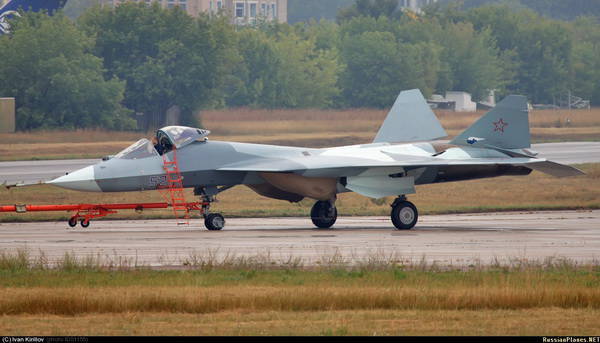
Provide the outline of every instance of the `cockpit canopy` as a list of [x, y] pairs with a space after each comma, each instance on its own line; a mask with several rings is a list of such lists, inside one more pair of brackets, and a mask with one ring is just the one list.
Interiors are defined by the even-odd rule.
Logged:
[[156, 134], [157, 144], [155, 145], [147, 139], [141, 139], [113, 157], [120, 159], [138, 159], [161, 155], [173, 149], [173, 145], [177, 150], [195, 141], [205, 139], [210, 133], [210, 131], [201, 129], [181, 126], [169, 126], [159, 129]]
[[138, 141], [114, 156], [114, 158], [121, 159], [138, 159], [150, 157], [154, 156], [158, 156], [158, 153], [151, 142], [147, 139], [143, 138]]
[[160, 143], [162, 138], [167, 136], [170, 144], [175, 146], [176, 149], [179, 149], [195, 141], [202, 139], [206, 137], [210, 134], [210, 131], [202, 129], [188, 127], [182, 126], [168, 126], [163, 128], [162, 128], [157, 131], [157, 137]]

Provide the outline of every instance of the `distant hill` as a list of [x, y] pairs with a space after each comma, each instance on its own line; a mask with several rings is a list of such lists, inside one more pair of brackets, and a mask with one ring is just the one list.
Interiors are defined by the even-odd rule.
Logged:
[[544, 16], [556, 19], [565, 20], [573, 20], [580, 16], [594, 16], [600, 19], [600, 0], [439, 0], [439, 4], [461, 3], [464, 9], [482, 6], [488, 4], [506, 4], [512, 7], [519, 8], [528, 8], [533, 10]]
[[336, 14], [340, 8], [351, 6], [354, 2], [354, 0], [288, 0], [288, 22], [292, 24], [298, 22], [305, 22], [313, 18], [317, 20], [322, 18], [331, 20], [335, 20]]

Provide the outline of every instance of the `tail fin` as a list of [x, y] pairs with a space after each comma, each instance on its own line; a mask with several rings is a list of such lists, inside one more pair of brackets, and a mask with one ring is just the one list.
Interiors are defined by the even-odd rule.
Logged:
[[508, 149], [521, 149], [530, 147], [530, 134], [529, 127], [527, 98], [525, 96], [513, 95], [509, 95], [500, 102], [490, 111], [450, 142], [451, 144], [462, 145], [472, 145], [476, 143]]
[[67, 0], [10, 0], [5, 5], [0, 8], [0, 34], [4, 34], [9, 32], [10, 27], [7, 21], [11, 16], [18, 15], [18, 10], [38, 12], [42, 10], [47, 10], [49, 14], [50, 14], [63, 7]]
[[444, 130], [424, 98], [421, 92], [417, 89], [402, 91], [399, 95], [378, 132], [373, 142], [375, 143], [384, 142], [407, 142], [414, 141], [431, 140], [447, 136]]

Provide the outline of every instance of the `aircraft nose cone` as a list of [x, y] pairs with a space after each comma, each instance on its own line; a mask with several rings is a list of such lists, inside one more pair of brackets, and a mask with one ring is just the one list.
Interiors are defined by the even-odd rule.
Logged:
[[63, 176], [57, 178], [46, 183], [55, 185], [64, 188], [82, 191], [86, 191], [101, 192], [101, 190], [97, 183], [95, 179], [94, 170], [93, 166], [90, 166], [80, 169]]

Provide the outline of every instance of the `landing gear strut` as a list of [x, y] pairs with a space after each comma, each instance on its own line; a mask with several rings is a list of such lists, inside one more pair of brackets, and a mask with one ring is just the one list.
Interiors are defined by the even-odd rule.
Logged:
[[317, 201], [313, 206], [311, 212], [311, 217], [313, 224], [319, 228], [329, 228], [336, 222], [337, 216], [337, 210], [333, 201]]
[[222, 230], [225, 225], [225, 218], [219, 213], [210, 213], [210, 205], [217, 200], [216, 199], [215, 196], [219, 193], [228, 189], [232, 186], [227, 186], [218, 188], [213, 186], [214, 187], [195, 187], [194, 194], [201, 197], [202, 203], [202, 212], [204, 219], [204, 223], [207, 229], [211, 231], [215, 231]]
[[405, 230], [412, 229], [416, 224], [418, 220], [418, 212], [416, 206], [412, 203], [406, 200], [406, 196], [400, 196], [395, 199], [392, 205], [391, 218], [393, 225], [399, 230]]

